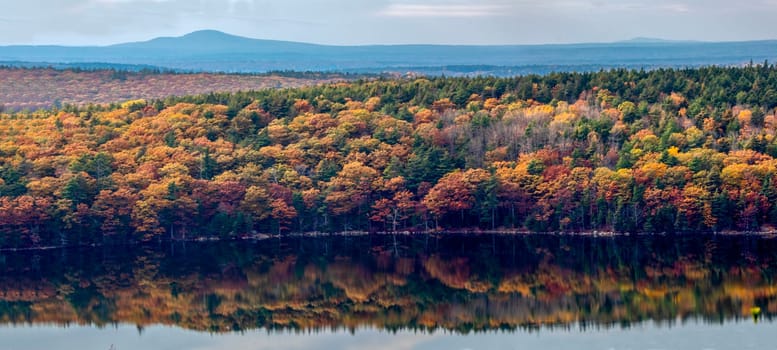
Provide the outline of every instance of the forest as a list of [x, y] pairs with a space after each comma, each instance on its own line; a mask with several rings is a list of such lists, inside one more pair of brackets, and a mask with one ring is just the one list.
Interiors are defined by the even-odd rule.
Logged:
[[766, 62], [739, 67], [712, 67], [688, 69], [622, 70], [509, 77], [369, 79], [297, 88], [209, 94], [107, 104], [71, 105], [33, 112], [7, 112], [0, 116], [0, 246], [14, 248], [171, 240], [222, 239], [308, 232], [448, 232], [452, 231], [690, 233], [771, 231], [777, 224], [777, 139], [777, 67]]

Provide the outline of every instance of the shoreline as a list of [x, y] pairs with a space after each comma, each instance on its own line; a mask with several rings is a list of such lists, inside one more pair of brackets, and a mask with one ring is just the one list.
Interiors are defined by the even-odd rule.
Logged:
[[777, 238], [777, 231], [773, 230], [767, 231], [717, 231], [688, 233], [626, 232], [604, 231], [592, 230], [594, 231], [566, 232], [561, 231], [553, 232], [537, 232], [518, 230], [455, 230], [449, 231], [432, 230], [428, 231], [378, 231], [374, 232], [362, 231], [314, 232], [291, 233], [285, 234], [275, 234], [259, 233], [229, 238], [214, 237], [186, 239], [166, 239], [158, 241], [138, 242], [130, 242], [115, 244], [95, 243], [89, 244], [58, 245], [18, 248], [0, 248], [0, 253], [9, 252], [43, 251], [50, 250], [78, 248], [93, 248], [113, 246], [126, 246], [135, 247], [153, 244], [174, 243], [241, 242], [256, 242], [274, 239], [293, 238], [324, 238], [343, 237], [392, 236], [424, 236], [436, 238], [447, 235], [468, 236], [477, 236], [488, 235], [506, 237], [513, 236], [518, 237], [539, 236], [555, 236], [605, 238], [610, 238], [636, 236], [679, 236], [683, 235], [704, 236], [750, 236], [770, 239]]

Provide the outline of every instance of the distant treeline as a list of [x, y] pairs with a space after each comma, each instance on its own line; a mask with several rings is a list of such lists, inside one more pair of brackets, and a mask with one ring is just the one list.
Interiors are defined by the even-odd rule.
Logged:
[[[661, 69], [687, 69], [704, 66], [700, 64], [675, 64], [665, 63], [645, 64], [641, 63], [627, 64], [613, 64], [605, 65], [597, 63], [581, 64], [538, 64], [511, 66], [489, 65], [457, 65], [435, 66], [400, 66], [354, 69], [349, 71], [360, 73], [367, 73], [398, 76], [405, 75], [427, 76], [468, 77], [488, 76], [499, 77], [509, 77], [533, 75], [545, 75], [560, 72], [598, 72], [623, 69], [630, 70], [641, 70], [645, 71]], [[747, 64], [731, 65], [732, 66], [744, 66]]]
[[18, 246], [239, 236], [259, 232], [445, 230], [680, 232], [742, 231], [769, 230], [777, 224], [777, 140], [777, 67], [766, 64], [743, 67], [709, 67], [696, 69], [618, 70], [583, 73], [557, 73], [516, 77], [374, 79], [306, 87], [128, 101], [105, 107], [66, 106], [45, 112], [7, 115], [0, 118], [0, 225], [3, 246]]
[[190, 70], [144, 65], [133, 65], [95, 62], [91, 63], [64, 63], [9, 61], [0, 61], [0, 70], [9, 69], [35, 70], [44, 69], [51, 69], [61, 71], [67, 71], [75, 73], [105, 71], [112, 73], [117, 79], [126, 78], [127, 74], [149, 75], [168, 74], [200, 74], [204, 73], [213, 74], [266, 77], [273, 76], [308, 79], [328, 79], [343, 78], [352, 79], [378, 77], [377, 73], [357, 72], [315, 71], [275, 70], [263, 72], [239, 72], [217, 71]]

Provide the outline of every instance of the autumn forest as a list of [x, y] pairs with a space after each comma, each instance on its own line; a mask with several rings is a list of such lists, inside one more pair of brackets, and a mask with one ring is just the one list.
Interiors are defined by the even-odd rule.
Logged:
[[511, 232], [645, 232], [686, 233], [771, 231], [777, 224], [777, 115], [777, 67], [765, 63], [732, 68], [712, 67], [694, 69], [622, 70], [513, 77], [369, 79], [304, 87], [126, 101], [112, 104], [69, 105], [31, 112], [8, 112], [0, 115], [0, 246], [17, 248], [168, 240], [221, 239], [312, 232], [379, 232], [488, 231]]

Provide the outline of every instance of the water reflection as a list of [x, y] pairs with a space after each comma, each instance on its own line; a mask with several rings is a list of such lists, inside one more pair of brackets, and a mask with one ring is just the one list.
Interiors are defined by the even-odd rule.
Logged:
[[543, 236], [515, 237], [493, 236], [462, 237], [382, 236], [378, 237], [273, 240], [254, 243], [190, 243], [137, 248], [117, 247], [31, 252], [0, 252], [0, 323], [7, 325], [21, 324], [96, 325], [135, 324], [140, 330], [160, 324], [193, 331], [226, 332], [260, 329], [287, 330], [375, 329], [390, 332], [408, 329], [431, 333], [449, 331], [456, 333], [491, 330], [534, 330], [544, 327], [587, 329], [627, 326], [649, 320], [664, 324], [693, 318], [712, 323], [751, 319], [757, 306], [760, 319], [769, 321], [777, 311], [777, 290], [774, 279], [777, 262], [777, 241], [758, 237], [628, 237], [606, 238]]

